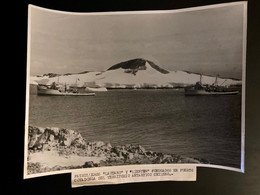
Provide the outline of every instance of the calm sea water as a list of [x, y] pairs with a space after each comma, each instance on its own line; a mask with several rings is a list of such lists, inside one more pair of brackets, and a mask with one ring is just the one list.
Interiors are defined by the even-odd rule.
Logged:
[[97, 93], [96, 96], [60, 97], [31, 95], [29, 109], [29, 124], [35, 126], [48, 127], [57, 127], [73, 129], [79, 131], [87, 141], [100, 141], [109, 142], [113, 145], [134, 144], [139, 144], [145, 147], [145, 149], [159, 152], [177, 154], [192, 157], [203, 158], [209, 160], [212, 164], [219, 165], [230, 166], [240, 168], [241, 118], [241, 95], [221, 96], [209, 96], [185, 97], [183, 90], [171, 90], [117, 90]]

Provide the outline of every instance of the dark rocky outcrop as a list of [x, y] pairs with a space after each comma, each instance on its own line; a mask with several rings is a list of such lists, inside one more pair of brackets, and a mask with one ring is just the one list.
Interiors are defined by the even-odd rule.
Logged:
[[48, 76], [50, 78], [60, 76], [62, 74], [50, 73], [46, 73], [48, 74], [43, 74], [43, 76]]
[[[73, 130], [64, 129], [60, 128], [41, 128], [29, 126], [28, 149], [28, 165], [27, 163], [28, 174], [52, 171], [68, 169], [83, 168], [105, 166], [125, 165], [134, 164], [151, 164], [174, 163], [209, 163], [207, 160], [184, 157], [172, 154], [166, 154], [150, 151], [146, 151], [145, 148], [140, 145], [134, 145], [130, 144], [119, 146], [111, 146], [111, 144], [102, 142], [103, 141], [87, 142], [81, 135], [81, 134]], [[44, 151], [57, 151], [59, 155], [63, 156], [76, 155], [80, 156], [97, 157], [103, 157], [104, 160], [101, 160], [99, 163], [90, 161], [86, 162], [81, 166], [65, 166], [45, 167], [39, 162], [35, 163], [30, 162], [30, 154]]]
[[120, 68], [127, 69], [130, 74], [132, 70], [134, 74], [135, 73], [139, 70], [145, 70], [146, 68], [145, 63], [146, 65], [146, 62], [150, 64], [150, 66], [161, 73], [165, 74], [169, 73], [168, 71], [162, 68], [155, 64], [151, 61], [140, 58], [135, 58], [137, 59], [134, 59], [122, 62], [114, 65], [109, 68], [108, 70], [114, 70]]
[[82, 136], [77, 132], [72, 130], [55, 128], [38, 128], [30, 126], [29, 127], [29, 133], [28, 148], [31, 149], [36, 150], [40, 150], [45, 149], [51, 146], [70, 146], [83, 147], [86, 143]]

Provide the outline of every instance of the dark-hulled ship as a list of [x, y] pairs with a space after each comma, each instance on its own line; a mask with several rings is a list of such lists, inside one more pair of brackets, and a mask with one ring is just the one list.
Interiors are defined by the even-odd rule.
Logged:
[[218, 77], [217, 76], [215, 82], [211, 85], [208, 84], [204, 85], [202, 83], [202, 75], [200, 75], [200, 81], [198, 81], [195, 85], [187, 87], [183, 90], [185, 90], [185, 95], [187, 96], [191, 96], [208, 95], [235, 95], [239, 93], [239, 90], [232, 88], [227, 87], [225, 86], [217, 85], [217, 81]]

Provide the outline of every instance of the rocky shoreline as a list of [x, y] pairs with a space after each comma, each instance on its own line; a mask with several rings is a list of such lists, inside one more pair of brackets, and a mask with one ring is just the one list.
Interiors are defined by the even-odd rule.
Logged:
[[113, 146], [109, 143], [105, 143], [101, 141], [87, 142], [81, 135], [81, 134], [73, 130], [58, 128], [44, 128], [29, 126], [28, 131], [28, 145], [27, 168], [27, 174], [32, 174], [39, 173], [62, 170], [71, 169], [94, 167], [139, 164], [162, 164], [167, 163], [171, 164], [182, 163], [208, 164], [209, 162], [204, 159], [199, 159], [181, 156], [173, 154], [165, 154], [151, 151], [147, 151], [140, 145], [134, 145], [130, 144], [119, 146]]

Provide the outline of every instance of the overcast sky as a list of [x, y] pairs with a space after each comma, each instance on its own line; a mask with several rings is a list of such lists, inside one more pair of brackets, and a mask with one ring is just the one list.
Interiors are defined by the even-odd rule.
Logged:
[[32, 7], [31, 12], [31, 75], [35, 75], [47, 73], [63, 73], [88, 71], [100, 71], [105, 70], [117, 63], [135, 58], [144, 58], [153, 61], [162, 68], [169, 70], [184, 70], [206, 74], [223, 76], [241, 78], [242, 64], [243, 15], [243, 5], [233, 5], [231, 6], [193, 11], [175, 13], [139, 14], [85, 15], [78, 15], [62, 12], [54, 12]]

